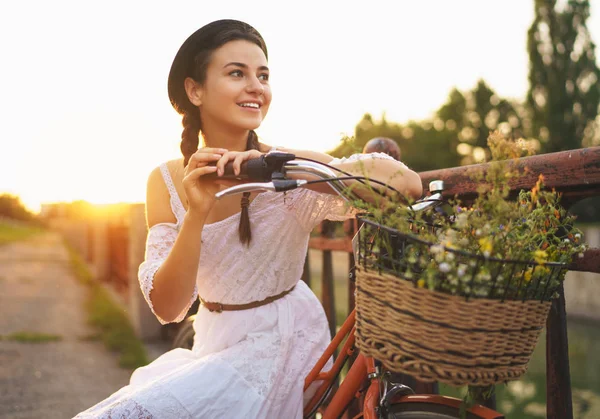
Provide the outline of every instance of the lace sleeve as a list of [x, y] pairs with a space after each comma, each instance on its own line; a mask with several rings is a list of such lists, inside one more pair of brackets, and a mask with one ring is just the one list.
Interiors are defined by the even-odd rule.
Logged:
[[342, 221], [346, 219], [351, 218], [355, 215], [354, 209], [345, 201], [340, 196], [325, 193], [321, 193], [306, 189], [301, 189], [291, 192], [286, 199], [288, 206], [294, 213], [297, 220], [304, 230], [310, 231], [325, 219], [336, 221]]
[[[156, 314], [150, 296], [153, 286], [154, 275], [167, 257], [176, 239], [178, 233], [176, 225], [171, 223], [161, 223], [153, 226], [149, 229], [146, 242], [145, 260], [140, 266], [138, 272], [138, 277], [141, 290], [152, 312], [157, 318], [161, 324], [166, 324], [171, 322], [166, 321]], [[193, 295], [186, 307], [172, 322], [179, 322], [183, 320], [193, 302], [198, 298], [198, 292], [195, 285]]]
[[[394, 158], [384, 153], [380, 152], [376, 152], [372, 153], [365, 153], [367, 154], [360, 153], [354, 154], [349, 157], [338, 158], [334, 158], [329, 164], [334, 164], [332, 165], [343, 163], [357, 162], [362, 160], [369, 159], [378, 159], [395, 160]], [[408, 167], [402, 163], [398, 161], [403, 167]]]
[[[347, 202], [337, 195], [320, 193], [305, 189], [295, 191], [291, 195], [290, 206], [295, 212], [298, 220], [305, 230], [310, 231], [325, 219], [336, 221], [342, 221], [354, 217], [356, 212]], [[333, 165], [371, 160], [371, 161], [380, 159], [396, 160], [385, 153], [376, 152], [365, 154], [360, 153], [342, 158], [335, 158], [328, 164]]]

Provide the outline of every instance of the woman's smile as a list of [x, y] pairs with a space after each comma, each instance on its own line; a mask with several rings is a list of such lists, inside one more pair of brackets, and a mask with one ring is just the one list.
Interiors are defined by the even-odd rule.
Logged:
[[246, 111], [255, 112], [259, 113], [261, 109], [262, 105], [262, 102], [258, 101], [246, 101], [238, 103], [239, 108], [240, 107]]

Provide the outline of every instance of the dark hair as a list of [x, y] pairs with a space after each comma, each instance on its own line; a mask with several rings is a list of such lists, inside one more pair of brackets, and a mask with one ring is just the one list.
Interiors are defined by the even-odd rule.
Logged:
[[[199, 135], [202, 128], [199, 108], [190, 102], [184, 87], [184, 82], [186, 78], [190, 77], [200, 84], [204, 83], [207, 69], [214, 51], [230, 41], [245, 40], [253, 43], [260, 47], [268, 59], [268, 54], [265, 42], [259, 32], [248, 24], [240, 21], [227, 19], [212, 22], [202, 27], [187, 38], [180, 48], [174, 59], [168, 78], [168, 93], [171, 104], [178, 113], [182, 115], [183, 132], [180, 148], [184, 158], [183, 165], [187, 165], [192, 154], [197, 151], [199, 144]], [[244, 194], [242, 201], [242, 209], [239, 230], [240, 238], [243, 243], [248, 244], [251, 239], [251, 234], [248, 214], [249, 194]], [[252, 129], [248, 136], [246, 149], [259, 149], [258, 137]]]
[[401, 151], [396, 141], [390, 138], [384, 137], [377, 137], [368, 141], [365, 145], [363, 149], [363, 153], [367, 153], [380, 152], [387, 154], [395, 159], [399, 161], [401, 157]]

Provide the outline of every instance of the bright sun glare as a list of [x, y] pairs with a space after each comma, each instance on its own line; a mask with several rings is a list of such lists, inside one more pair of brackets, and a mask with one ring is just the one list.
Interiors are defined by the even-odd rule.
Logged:
[[[3, 61], [19, 65], [3, 66], [0, 81], [0, 114], [4, 115], [0, 130], [4, 153], [0, 157], [0, 190], [19, 195], [30, 208], [38, 211], [42, 202], [85, 200], [95, 203], [144, 201], [147, 174], [161, 162], [178, 157], [182, 121], [167, 102], [166, 81], [172, 58], [184, 39], [201, 25], [228, 16], [250, 22], [262, 33], [269, 47], [273, 101], [269, 115], [258, 133], [267, 144], [322, 151], [332, 150], [344, 135], [351, 135], [362, 115], [368, 112], [378, 118], [385, 112], [388, 120], [400, 122], [426, 118], [445, 101], [451, 88], [471, 89], [481, 77], [503, 97], [523, 98], [527, 89], [526, 31], [533, 18], [533, 3], [520, 0], [481, 2], [476, 0], [420, 2], [371, 1], [368, 5], [344, 1], [308, 2], [292, 7], [282, 2], [271, 1], [264, 5], [269, 13], [247, 1], [215, 2], [183, 1], [174, 6], [137, 1], [114, 3], [61, 1], [39, 2], [33, 15], [27, 3], [12, 2], [0, 22], [0, 39], [12, 40], [3, 44]], [[599, 25], [594, 13], [600, 0], [592, 0], [592, 17], [587, 24], [597, 42]]]

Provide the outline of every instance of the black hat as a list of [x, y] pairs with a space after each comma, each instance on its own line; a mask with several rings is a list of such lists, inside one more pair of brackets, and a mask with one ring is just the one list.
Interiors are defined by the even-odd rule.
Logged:
[[173, 61], [168, 78], [168, 93], [171, 104], [178, 113], [182, 114], [192, 105], [187, 96], [184, 86], [184, 80], [188, 77], [193, 77], [195, 66], [195, 58], [200, 51], [207, 49], [214, 50], [232, 40], [244, 39], [256, 43], [263, 51], [268, 59], [267, 49], [264, 40], [258, 31], [249, 24], [237, 20], [225, 19], [212, 22], [200, 28], [187, 38], [178, 51]]

